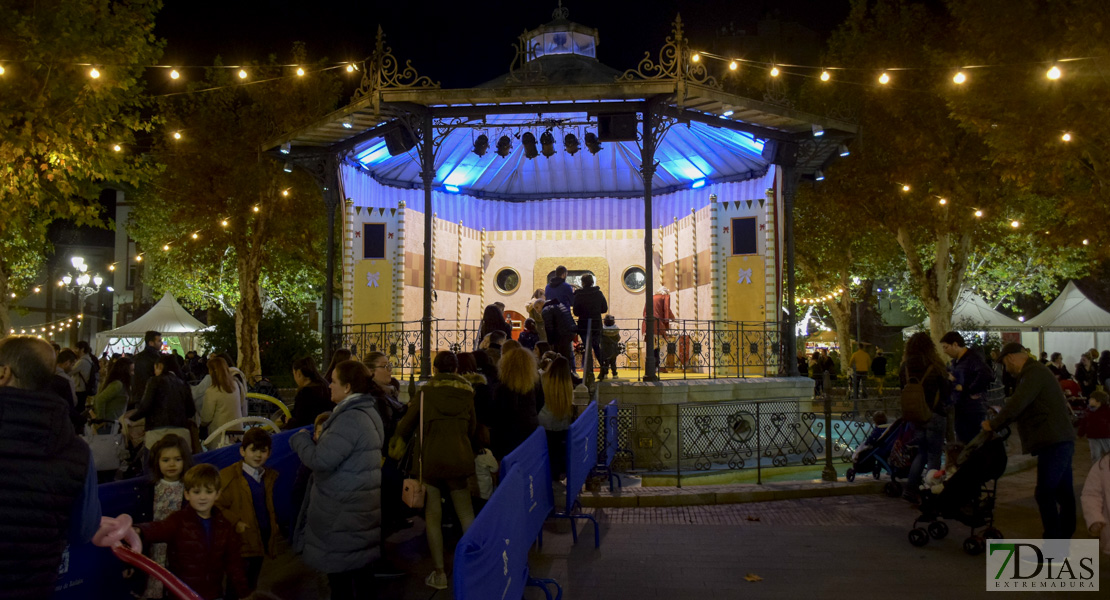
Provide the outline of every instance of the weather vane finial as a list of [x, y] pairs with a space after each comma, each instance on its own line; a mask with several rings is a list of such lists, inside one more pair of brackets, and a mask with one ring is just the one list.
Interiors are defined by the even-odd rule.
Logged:
[[558, 0], [558, 4], [557, 8], [553, 11], [552, 15], [553, 19], [558, 20], [564, 20], [568, 19], [569, 13], [568, 9], [563, 6], [561, 0]]

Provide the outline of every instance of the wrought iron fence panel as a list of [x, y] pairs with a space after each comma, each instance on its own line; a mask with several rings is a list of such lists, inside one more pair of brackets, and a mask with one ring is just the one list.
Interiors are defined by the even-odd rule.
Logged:
[[758, 454], [757, 434], [758, 415], [741, 406], [721, 403], [709, 405], [683, 405], [679, 407], [679, 423], [683, 433], [681, 452], [681, 460], [693, 459], [693, 469], [701, 471], [711, 470], [715, 465], [724, 465], [733, 470], [743, 469], [750, 466], [749, 461]]

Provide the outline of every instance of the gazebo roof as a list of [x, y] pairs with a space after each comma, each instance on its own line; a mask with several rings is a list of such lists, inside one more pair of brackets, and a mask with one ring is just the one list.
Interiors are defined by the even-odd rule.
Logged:
[[[642, 194], [640, 141], [603, 141], [595, 154], [585, 148], [585, 133], [598, 131], [598, 115], [643, 115], [651, 101], [669, 129], [660, 139], [655, 155], [660, 164], [653, 179], [653, 192], [661, 193], [703, 184], [745, 180], [764, 175], [776, 156], [776, 145], [797, 145], [796, 166], [803, 175], [823, 168], [856, 130], [853, 124], [726, 92], [691, 55], [679, 17], [656, 62], [646, 56], [637, 68], [622, 73], [595, 60], [597, 31], [567, 21], [561, 6], [552, 22], [522, 35], [517, 45], [517, 58], [508, 74], [472, 88], [444, 89], [394, 58], [379, 29], [376, 54], [364, 66], [363, 84], [349, 105], [311, 124], [266, 143], [263, 150], [280, 149], [293, 158], [329, 153], [345, 154], [348, 164], [364, 170], [382, 184], [399, 187], [422, 186], [418, 147], [389, 154], [386, 135], [415, 137], [414, 116], [430, 113], [435, 129], [435, 186], [475, 196], [519, 200], [556, 197], [631, 196]], [[555, 154], [526, 159], [520, 138], [529, 131], [537, 139], [547, 130], [555, 137]], [[512, 151], [503, 157], [494, 152], [498, 139], [505, 134], [512, 142]], [[491, 147], [483, 157], [474, 152], [474, 140], [485, 133]], [[576, 154], [568, 152], [562, 140], [569, 132], [583, 146]], [[572, 50], [552, 47], [551, 38]], [[558, 37], [563, 29], [575, 42]], [[547, 48], [533, 40], [548, 40]]]

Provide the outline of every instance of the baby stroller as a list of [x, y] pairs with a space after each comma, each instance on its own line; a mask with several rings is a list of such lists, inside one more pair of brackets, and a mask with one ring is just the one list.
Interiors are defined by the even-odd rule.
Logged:
[[846, 481], [853, 482], [857, 474], [870, 472], [876, 480], [880, 479], [884, 471], [890, 475], [891, 479], [884, 487], [884, 492], [891, 497], [902, 496], [902, 484], [896, 479], [907, 477], [909, 468], [913, 458], [913, 450], [909, 443], [913, 436], [913, 429], [910, 423], [902, 419], [897, 419], [884, 430], [877, 428], [855, 453], [853, 464], [845, 473]]
[[970, 534], [963, 543], [964, 551], [971, 555], [977, 555], [985, 549], [987, 539], [1003, 539], [1002, 533], [994, 527], [993, 514], [998, 479], [1004, 474], [1007, 464], [1007, 458], [1005, 442], [1010, 432], [1006, 429], [999, 433], [981, 432], [960, 455], [956, 462], [954, 473], [943, 481], [939, 493], [927, 488], [921, 492], [921, 514], [914, 521], [913, 528], [908, 535], [910, 543], [916, 546], [925, 546], [930, 538], [941, 540], [948, 534], [949, 528], [943, 519], [954, 520], [970, 527]]

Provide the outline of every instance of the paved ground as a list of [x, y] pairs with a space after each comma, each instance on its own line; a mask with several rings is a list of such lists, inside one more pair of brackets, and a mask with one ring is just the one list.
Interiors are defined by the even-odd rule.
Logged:
[[[891, 598], [979, 598], [985, 594], [985, 558], [968, 556], [960, 548], [968, 530], [953, 522], [950, 536], [919, 549], [910, 545], [906, 536], [917, 513], [907, 502], [874, 494], [724, 505], [653, 508], [592, 508], [602, 525], [602, 547], [594, 550], [591, 531], [580, 528], [579, 544], [573, 545], [566, 522], [547, 526], [543, 550], [533, 550], [531, 562], [533, 576], [558, 579], [568, 600], [635, 598], [718, 600], [737, 598], [844, 599]], [[451, 598], [450, 590], [438, 592], [423, 585], [423, 577], [431, 570], [419, 520], [414, 528], [393, 536], [386, 548], [397, 564], [412, 572], [411, 577], [383, 584], [381, 598]], [[1008, 538], [1040, 537], [1040, 524], [1032, 497], [1036, 471], [1030, 470], [1006, 476], [1000, 481], [996, 523]], [[267, 566], [263, 577], [282, 598], [326, 598], [326, 585], [288, 557]], [[1085, 444], [1078, 447], [1075, 468], [1078, 494], [1089, 465]], [[1099, 577], [1104, 595], [1110, 588], [1110, 557], [1103, 555]], [[544, 597], [540, 590], [529, 588], [524, 597], [531, 600]], [[757, 575], [761, 581], [745, 581], [747, 575]], [[1085, 527], [1081, 520], [1078, 536], [1084, 535]], [[457, 537], [448, 534], [449, 548]]]

